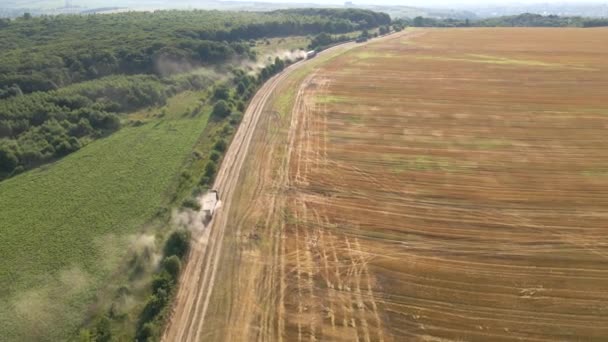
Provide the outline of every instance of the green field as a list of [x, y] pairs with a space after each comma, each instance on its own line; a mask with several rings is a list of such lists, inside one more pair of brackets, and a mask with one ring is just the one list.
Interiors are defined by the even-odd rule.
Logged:
[[76, 335], [99, 289], [117, 277], [113, 273], [124, 259], [134, 238], [167, 202], [182, 168], [199, 136], [207, 123], [208, 113], [187, 116], [179, 109], [191, 103], [193, 109], [201, 93], [190, 93], [178, 96], [167, 105], [167, 114], [162, 118], [153, 118], [138, 127], [126, 127], [109, 137], [95, 142], [57, 162], [20, 175], [0, 183], [0, 222], [2, 234], [0, 276], [0, 340], [62, 340]]

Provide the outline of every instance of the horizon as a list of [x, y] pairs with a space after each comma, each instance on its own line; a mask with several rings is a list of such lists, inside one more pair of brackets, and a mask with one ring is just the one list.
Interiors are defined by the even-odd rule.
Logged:
[[[546, 0], [519, 0], [515, 1], [503, 0], [426, 0], [410, 0], [406, 1], [398, 0], [382, 0], [378, 1], [366, 0], [357, 1], [337, 0], [254, 0], [250, 1], [244, 0], [213, 0], [209, 1], [203, 0], [178, 0], [172, 3], [177, 6], [183, 5], [198, 6], [204, 5], [210, 2], [236, 3], [240, 2], [245, 3], [259, 3], [312, 4], [320, 6], [338, 6], [343, 5], [347, 2], [352, 2], [355, 6], [359, 5], [366, 6], [386, 6], [423, 7], [439, 7], [456, 9], [460, 7], [493, 7], [498, 6], [502, 7], [527, 6], [535, 5], [539, 6], [570, 5], [580, 6], [591, 5], [608, 5], [608, 0], [586, 0], [582, 1]], [[119, 6], [132, 5], [140, 1], [125, 0], [87, 1], [72, 0], [67, 3], [73, 6], [80, 6], [87, 7], [93, 2], [101, 4], [104, 6]], [[16, 1], [11, 4], [26, 7], [31, 6], [33, 2], [19, 4], [20, 1]], [[158, 5], [165, 5], [171, 1], [159, 1]], [[5, 7], [0, 4], [0, 8]]]
[[[608, 0], [562, 1], [564, 0], [520, 0], [516, 1], [500, 0], [459, 0], [455, 1], [445, 0], [413, 0], [409, 1], [391, 0], [372, 1], [366, 0], [361, 1], [351, 1], [355, 5], [363, 5], [370, 6], [377, 5], [415, 7], [422, 7], [437, 6], [454, 8], [462, 6], [475, 6], [479, 7], [502, 6], [555, 5], [608, 5]], [[332, 0], [328, 1], [302, 0], [263, 0], [258, 2], [306, 4], [306, 3], [318, 5], [344, 5], [346, 1]], [[223, 2], [248, 2], [245, 0], [219, 0]], [[193, 4], [198, 2], [194, 0]], [[198, 3], [205, 3], [203, 1]]]

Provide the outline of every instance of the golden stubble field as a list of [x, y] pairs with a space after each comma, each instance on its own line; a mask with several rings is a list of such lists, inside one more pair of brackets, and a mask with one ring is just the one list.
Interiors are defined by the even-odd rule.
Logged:
[[284, 86], [298, 89], [291, 115], [279, 110], [285, 99], [279, 95], [258, 128], [226, 241], [226, 250], [210, 309], [207, 338], [216, 340], [471, 341], [605, 341], [608, 337], [608, 29], [452, 29], [415, 31], [356, 48], [322, 64], [301, 81]]

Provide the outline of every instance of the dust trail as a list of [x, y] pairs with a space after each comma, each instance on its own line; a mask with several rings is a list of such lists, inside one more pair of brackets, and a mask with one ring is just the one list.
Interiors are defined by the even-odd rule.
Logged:
[[133, 255], [132, 260], [137, 263], [136, 267], [141, 267], [141, 270], [149, 271], [150, 270], [156, 269], [160, 262], [162, 256], [156, 244], [156, 238], [154, 234], [143, 233], [142, 234], [129, 236], [129, 244], [132, 255]]
[[289, 61], [294, 62], [298, 60], [306, 58], [306, 52], [303, 50], [279, 50], [260, 57], [255, 61], [244, 61], [240, 63], [240, 67], [245, 70], [251, 74], [256, 74], [260, 72], [260, 70], [273, 63], [277, 57], [278, 58], [284, 61]]
[[170, 58], [165, 56], [162, 56], [155, 61], [155, 69], [157, 73], [164, 77], [176, 74], [182, 73], [186, 73], [191, 72], [202, 67], [200, 64], [195, 63], [185, 60], [178, 60]]
[[[199, 232], [204, 230], [205, 226], [202, 221], [201, 212], [190, 209], [183, 209], [181, 210], [174, 210], [172, 214], [172, 224], [178, 228], [186, 229], [192, 232]], [[196, 199], [200, 204], [200, 197]]]
[[[90, 297], [90, 288], [94, 280], [93, 276], [77, 266], [73, 265], [60, 271], [53, 275], [41, 276], [39, 280], [39, 285], [16, 293], [6, 302], [2, 301], [2, 308], [0, 308], [0, 314], [10, 314], [14, 319], [14, 328], [10, 331], [5, 330], [0, 326], [3, 338], [8, 340], [37, 341], [50, 341], [59, 339], [61, 332], [53, 328], [63, 324], [68, 324], [71, 328], [76, 329], [81, 320], [81, 312], [86, 308], [86, 304], [80, 299]], [[70, 309], [66, 310], [66, 306], [72, 308], [78, 308], [75, 310]]]
[[[205, 214], [200, 210], [194, 210], [187, 208], [188, 209], [174, 210], [172, 213], [172, 222], [173, 226], [177, 229], [183, 229], [187, 230], [191, 232], [193, 237], [196, 237], [202, 233], [209, 224], [211, 222], [205, 222]], [[196, 201], [202, 208], [203, 204], [203, 199], [204, 193], [196, 197]], [[222, 201], [218, 200], [215, 206], [215, 211], [219, 210], [222, 206]]]

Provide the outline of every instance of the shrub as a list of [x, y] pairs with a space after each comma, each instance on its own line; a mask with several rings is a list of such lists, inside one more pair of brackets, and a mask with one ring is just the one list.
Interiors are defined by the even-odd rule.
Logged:
[[219, 100], [214, 106], [213, 108], [212, 115], [217, 118], [224, 118], [230, 115], [231, 111], [230, 107], [226, 101], [224, 100]]
[[3, 149], [0, 145], [0, 172], [6, 172], [8, 173], [12, 171], [16, 168], [18, 164], [18, 160], [14, 153], [7, 148]]
[[200, 204], [196, 199], [192, 198], [187, 198], [189, 199], [184, 200], [182, 204], [182, 207], [191, 209], [193, 210], [198, 211], [201, 209]]
[[158, 295], [154, 295], [150, 296], [140, 316], [139, 321], [138, 337], [142, 330], [143, 326], [147, 323], [152, 321], [161, 311], [166, 304], [167, 298], [166, 293], [161, 293]]
[[112, 338], [111, 331], [111, 323], [108, 317], [104, 315], [104, 316], [100, 318], [95, 327], [95, 336], [94, 340], [97, 342], [110, 342]]
[[164, 254], [166, 257], [174, 255], [178, 256], [181, 260], [186, 255], [189, 249], [190, 239], [189, 233], [184, 230], [179, 230], [172, 233], [166, 243], [164, 249]]
[[81, 148], [81, 145], [79, 141], [75, 137], [71, 137], [67, 140], [64, 140], [58, 143], [55, 147], [56, 155], [60, 157], [67, 155]]
[[162, 264], [163, 270], [167, 272], [172, 278], [175, 282], [178, 278], [181, 270], [181, 262], [179, 258], [175, 255], [172, 255], [172, 256], [164, 258]]
[[243, 114], [239, 112], [236, 112], [232, 114], [230, 118], [229, 123], [234, 126], [238, 125], [241, 122]]
[[206, 164], [205, 168], [205, 172], [204, 174], [205, 176], [211, 178], [209, 179], [213, 179], [217, 171], [217, 166], [215, 162], [211, 160]]
[[227, 136], [231, 135], [234, 129], [231, 125], [227, 124], [224, 124], [221, 131], [222, 136]]
[[91, 332], [87, 329], [81, 329], [79, 333], [79, 341], [82, 342], [92, 342], [93, 340], [91, 334]]
[[147, 322], [140, 328], [137, 334], [137, 340], [140, 341], [147, 341], [152, 337], [156, 335], [157, 328], [155, 324], [151, 322]]
[[192, 179], [192, 175], [187, 171], [183, 171], [180, 175], [180, 176], [184, 181], [188, 181], [188, 180]]
[[242, 81], [237, 84], [237, 91], [239, 95], [243, 96], [246, 90], [247, 92], [247, 87], [243, 81]]
[[242, 112], [243, 111], [245, 110], [245, 103], [242, 101], [238, 101], [236, 105], [237, 110]]
[[[164, 270], [164, 263], [163, 266], [163, 271], [155, 275], [152, 281], [152, 290], [155, 295], [164, 293], [166, 294], [170, 293], [174, 285], [173, 276]], [[171, 256], [178, 259], [176, 255]]]
[[217, 163], [221, 158], [221, 154], [217, 151], [213, 150], [214, 151], [211, 151], [209, 158], [210, 160]]
[[224, 84], [217, 86], [214, 90], [214, 98], [218, 100], [228, 100], [230, 97], [230, 88], [225, 84]]
[[201, 177], [201, 178], [199, 182], [199, 186], [200, 185], [204, 187], [208, 187], [210, 185], [211, 179], [209, 177], [205, 176]]
[[219, 140], [214, 144], [213, 149], [220, 152], [225, 152], [227, 147], [227, 144], [225, 140], [224, 139], [220, 139], [222, 140]]

